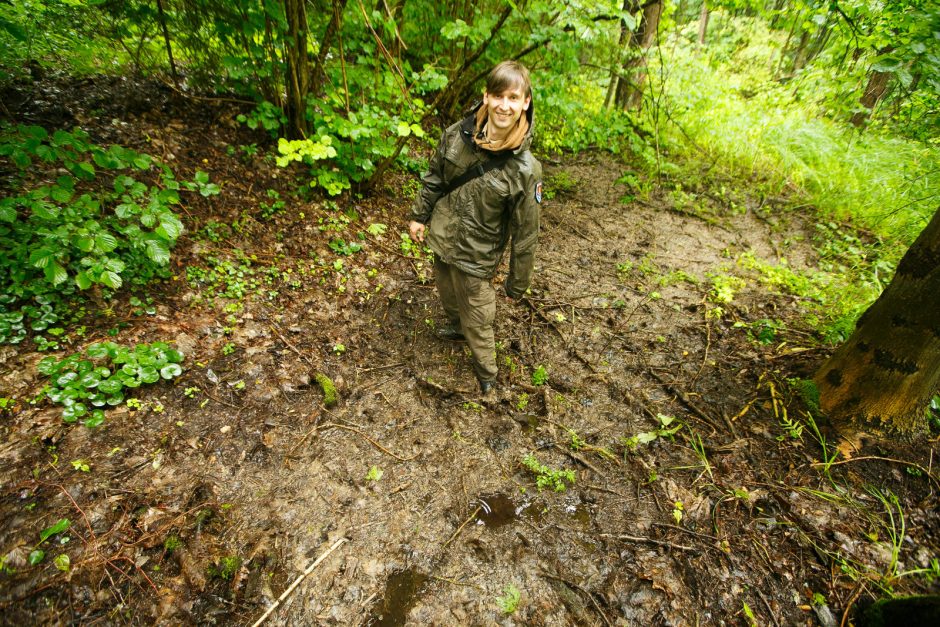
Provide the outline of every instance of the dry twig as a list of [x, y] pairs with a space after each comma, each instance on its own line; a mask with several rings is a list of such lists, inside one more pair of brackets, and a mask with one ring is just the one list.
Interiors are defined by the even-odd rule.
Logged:
[[328, 549], [322, 554], [300, 575], [293, 582], [275, 602], [251, 627], [259, 627], [281, 604], [293, 591], [316, 567], [339, 547], [349, 539], [343, 537], [338, 540]]
[[355, 433], [366, 440], [376, 448], [399, 461], [406, 462], [414, 460], [420, 453], [420, 452], [408, 458], [405, 458], [395, 454], [378, 443], [360, 430], [344, 425], [336, 423], [326, 423], [317, 428], [319, 429], [334, 428], [340, 428]]

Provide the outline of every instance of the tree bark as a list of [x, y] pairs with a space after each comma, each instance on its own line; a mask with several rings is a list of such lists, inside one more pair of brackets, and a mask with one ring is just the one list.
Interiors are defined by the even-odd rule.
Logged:
[[162, 0], [156, 0], [159, 19], [164, 37], [171, 73], [174, 83], [178, 88], [179, 85], [179, 79], [173, 56], [171, 42], [166, 21], [165, 13]]
[[794, 57], [790, 72], [791, 76], [804, 67], [807, 56], [807, 49], [810, 39], [810, 32], [803, 30], [797, 48], [794, 53]]
[[288, 27], [288, 31], [285, 40], [286, 76], [287, 97], [285, 114], [288, 120], [288, 136], [294, 140], [306, 137], [308, 130], [308, 123], [306, 119], [306, 100], [310, 84], [310, 65], [307, 50], [307, 21], [305, 7], [305, 0], [282, 0]]
[[[643, 5], [643, 16], [636, 29], [629, 37], [629, 54], [623, 63], [616, 93], [616, 106], [626, 110], [638, 110], [642, 104], [643, 90], [647, 77], [646, 67], [647, 63], [646, 52], [654, 41], [658, 30], [659, 19], [662, 12], [662, 0], [657, 0]], [[625, 0], [624, 9], [633, 12], [641, 7], [636, 0]]]
[[891, 282], [879, 298], [861, 317], [853, 334], [819, 369], [814, 378], [820, 393], [820, 408], [836, 427], [847, 431], [856, 426], [874, 427], [884, 431], [911, 432], [925, 426], [925, 408], [940, 384], [940, 209], [931, 221], [902, 259]]
[[[617, 52], [612, 63], [608, 88], [605, 99], [604, 108], [607, 109], [614, 103], [620, 81], [620, 76], [622, 64], [622, 55], [623, 55], [631, 36], [631, 30], [629, 29], [625, 20], [620, 20], [620, 32], [618, 43]], [[623, 11], [628, 11], [635, 7], [634, 1], [629, 0], [624, 0], [623, 7]]]
[[348, 0], [332, 0], [332, 16], [327, 26], [321, 41], [318, 55], [315, 61], [314, 69], [310, 89], [311, 93], [318, 94], [322, 86], [325, 75], [324, 68], [324, 62], [334, 39], [339, 33], [342, 26], [342, 19]]
[[699, 47], [704, 46], [706, 40], [707, 28], [710, 14], [707, 6], [707, 2], [703, 0], [699, 20], [698, 43]]
[[854, 113], [850, 121], [855, 127], [863, 127], [868, 120], [875, 107], [884, 95], [886, 93], [890, 77], [890, 73], [873, 70], [869, 74], [869, 79], [864, 93], [860, 100], [860, 104], [864, 107], [864, 111], [858, 111]]

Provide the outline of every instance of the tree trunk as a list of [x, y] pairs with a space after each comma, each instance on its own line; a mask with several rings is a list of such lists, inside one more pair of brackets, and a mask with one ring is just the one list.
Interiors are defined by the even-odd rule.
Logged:
[[864, 107], [864, 111], [857, 111], [852, 117], [850, 121], [855, 127], [860, 127], [864, 126], [875, 107], [884, 95], [886, 93], [890, 77], [890, 73], [873, 70], [869, 74], [869, 79], [864, 93], [860, 100], [860, 104]]
[[[620, 80], [620, 75], [622, 64], [622, 56], [627, 47], [631, 34], [631, 30], [629, 29], [625, 20], [620, 20], [620, 34], [618, 42], [617, 53], [614, 58], [611, 66], [609, 83], [604, 105], [605, 109], [609, 108], [614, 102]], [[633, 1], [629, 0], [624, 0], [623, 7], [623, 11], [629, 11], [636, 6]]]
[[287, 99], [285, 113], [288, 120], [288, 136], [293, 139], [306, 138], [308, 128], [306, 117], [306, 98], [309, 91], [310, 67], [307, 49], [307, 23], [305, 7], [305, 0], [282, 0], [288, 27], [285, 43]]
[[698, 43], [699, 47], [704, 46], [706, 39], [707, 28], [710, 14], [707, 6], [707, 2], [703, 0], [699, 20]]
[[319, 94], [321, 88], [325, 77], [324, 64], [327, 55], [332, 45], [333, 39], [338, 36], [342, 25], [342, 19], [348, 0], [332, 0], [332, 16], [328, 24], [321, 41], [318, 55], [315, 61], [313, 76], [311, 83], [310, 91], [315, 94]]
[[162, 0], [156, 0], [159, 19], [164, 37], [171, 73], [174, 83], [178, 88], [179, 84], [179, 80], [173, 57], [171, 42], [166, 21], [164, 9]]
[[891, 282], [879, 298], [861, 317], [853, 334], [819, 369], [814, 378], [820, 393], [820, 408], [836, 426], [844, 429], [863, 425], [898, 432], [911, 432], [925, 426], [925, 410], [940, 381], [940, 209], [902, 259]]
[[[662, 12], [662, 1], [658, 0], [646, 4], [643, 9], [643, 16], [636, 29], [629, 38], [629, 47], [630, 53], [623, 64], [616, 94], [616, 106], [626, 110], [638, 110], [642, 104], [643, 90], [647, 77], [646, 68], [646, 52], [654, 41], [658, 30], [659, 19]], [[635, 0], [625, 0], [623, 9], [633, 11], [639, 8], [639, 3]]]
[[810, 32], [804, 30], [801, 35], [797, 48], [794, 53], [794, 57], [791, 69], [791, 76], [804, 67], [807, 57], [807, 50], [810, 39]]

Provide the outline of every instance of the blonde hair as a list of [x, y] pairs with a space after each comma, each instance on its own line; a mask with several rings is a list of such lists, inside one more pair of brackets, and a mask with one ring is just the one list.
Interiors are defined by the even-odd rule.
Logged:
[[526, 98], [531, 98], [531, 86], [528, 69], [518, 61], [508, 60], [500, 63], [491, 70], [487, 77], [486, 84], [486, 92], [495, 95], [501, 94], [509, 89], [516, 88], [520, 89]]

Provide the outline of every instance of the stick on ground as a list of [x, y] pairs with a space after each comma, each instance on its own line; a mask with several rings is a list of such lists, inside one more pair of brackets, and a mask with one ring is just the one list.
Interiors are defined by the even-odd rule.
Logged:
[[274, 611], [312, 571], [336, 549], [349, 540], [344, 537], [338, 540], [326, 551], [322, 554], [300, 575], [293, 582], [276, 601], [251, 627], [259, 627]]

